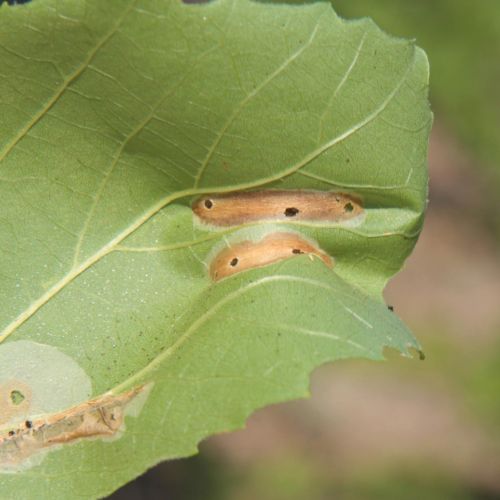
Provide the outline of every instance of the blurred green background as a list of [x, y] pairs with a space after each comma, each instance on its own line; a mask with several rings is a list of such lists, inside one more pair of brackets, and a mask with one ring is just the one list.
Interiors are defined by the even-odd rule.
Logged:
[[245, 430], [207, 439], [197, 457], [162, 464], [109, 497], [113, 500], [140, 499], [272, 500], [457, 499], [500, 499], [500, 8], [500, 0], [333, 0], [334, 9], [345, 18], [371, 16], [386, 32], [416, 40], [429, 56], [431, 67], [431, 100], [435, 115], [430, 151], [431, 201], [423, 233], [405, 269], [388, 286], [385, 297], [423, 343], [427, 358], [423, 361], [403, 359], [390, 352], [387, 364], [350, 361], [322, 367], [312, 376], [312, 399], [270, 407], [254, 414]]

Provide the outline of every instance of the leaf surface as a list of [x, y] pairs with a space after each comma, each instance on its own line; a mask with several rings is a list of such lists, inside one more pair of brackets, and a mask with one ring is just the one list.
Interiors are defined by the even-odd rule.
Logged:
[[[346, 22], [339, 19], [327, 3], [293, 6], [222, 0], [202, 5], [150, 1], [80, 2], [47, 0], [3, 10], [0, 22], [0, 112], [0, 298], [0, 352], [10, 346], [32, 381], [35, 373], [54, 393], [49, 410], [40, 403], [8, 422], [2, 413], [2, 438], [32, 417], [36, 425], [22, 434], [47, 439], [36, 423], [68, 410], [68, 390], [76, 405], [111, 394], [119, 396], [147, 384], [142, 408], [125, 418], [126, 429], [111, 439], [82, 439], [48, 449], [10, 468], [0, 482], [0, 497], [16, 490], [19, 498], [93, 498], [107, 494], [161, 460], [195, 453], [198, 441], [213, 433], [241, 427], [252, 411], [267, 404], [307, 395], [309, 372], [321, 363], [348, 357], [382, 359], [385, 346], [405, 353], [419, 344], [380, 298], [383, 286], [409, 256], [421, 228], [427, 193], [426, 154], [431, 117], [427, 101], [428, 66], [424, 53], [411, 42], [388, 37], [370, 21]], [[204, 193], [222, 193], [254, 188], [351, 192], [363, 200], [365, 215], [358, 224], [265, 221], [216, 230], [194, 220], [191, 202]], [[294, 231], [315, 242], [336, 260], [332, 270], [316, 257], [301, 255], [213, 283], [206, 267], [215, 250], [235, 241], [274, 231]], [[69, 377], [54, 367], [52, 349], [75, 372], [87, 374], [92, 394], [84, 394], [82, 377]], [[0, 370], [0, 387], [12, 387], [12, 371]], [[30, 362], [37, 352], [45, 352], [44, 364]], [[56, 401], [59, 386], [66, 387], [64, 403]], [[109, 409], [102, 403], [94, 403], [95, 412]], [[7, 453], [0, 443], [0, 462]], [[27, 384], [16, 371], [16, 383]]]

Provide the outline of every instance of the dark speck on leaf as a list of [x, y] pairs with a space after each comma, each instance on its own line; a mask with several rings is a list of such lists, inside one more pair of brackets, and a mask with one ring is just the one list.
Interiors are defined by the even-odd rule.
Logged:
[[293, 217], [299, 213], [299, 209], [298, 209], [295, 207], [288, 207], [290, 208], [286, 208], [284, 212], [285, 216], [289, 217]]

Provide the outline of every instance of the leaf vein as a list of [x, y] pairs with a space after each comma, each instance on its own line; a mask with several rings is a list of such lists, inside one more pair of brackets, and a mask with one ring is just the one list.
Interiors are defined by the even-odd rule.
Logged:
[[111, 39], [132, 9], [137, 0], [133, 0], [118, 19], [107, 34], [95, 45], [94, 49], [90, 51], [86, 58], [80, 66], [64, 80], [62, 84], [58, 90], [39, 112], [35, 114], [31, 121], [25, 125], [7, 146], [0, 155], [0, 162], [6, 158], [14, 148], [29, 132], [40, 120], [59, 100], [67, 89], [86, 69], [102, 47]]
[[312, 31], [309, 39], [290, 56], [277, 68], [263, 80], [261, 84], [259, 85], [244, 98], [240, 102], [229, 117], [217, 135], [210, 148], [195, 178], [194, 188], [198, 188], [203, 175], [218, 146], [225, 135], [226, 132], [248, 103], [252, 99], [264, 88], [278, 76], [282, 72], [310, 46], [314, 39], [318, 29], [318, 24]]
[[[108, 254], [128, 236], [144, 224], [163, 208], [173, 201], [185, 197], [206, 193], [207, 189], [189, 189], [168, 195], [159, 201], [100, 249], [76, 267], [72, 268], [60, 281], [56, 283], [20, 314], [0, 332], [0, 343], [33, 315], [55, 295], [82, 273]], [[346, 139], [377, 118], [397, 94], [414, 65], [416, 54], [414, 51], [414, 57], [400, 80], [384, 101], [371, 113], [365, 118], [344, 132], [307, 155], [301, 160], [284, 171], [280, 172], [276, 175], [239, 185], [238, 189], [256, 188], [270, 183], [297, 172], [330, 148]], [[235, 186], [228, 186], [218, 189], [210, 190], [217, 193], [235, 191]]]
[[[115, 394], [121, 393], [131, 386], [136, 385], [139, 381], [144, 379], [147, 375], [157, 369], [160, 364], [175, 354], [180, 347], [207, 321], [226, 304], [238, 298], [247, 292], [259, 286], [269, 283], [281, 281], [295, 282], [299, 282], [324, 289], [330, 292], [337, 291], [331, 286], [313, 279], [299, 277], [288, 275], [275, 275], [261, 278], [248, 284], [233, 292], [229, 293], [213, 305], [188, 327], [185, 331], [172, 345], [157, 356], [147, 365], [132, 376], [111, 390]], [[341, 304], [351, 315], [353, 311], [347, 309], [344, 304]]]

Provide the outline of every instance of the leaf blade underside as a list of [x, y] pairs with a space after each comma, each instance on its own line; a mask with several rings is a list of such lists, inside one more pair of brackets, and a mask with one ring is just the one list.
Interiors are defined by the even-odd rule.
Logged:
[[[62, 498], [76, 491], [89, 498], [106, 494], [162, 459], [193, 454], [199, 441], [214, 432], [240, 427], [254, 408], [307, 394], [308, 373], [322, 362], [347, 357], [382, 359], [385, 345], [405, 352], [419, 344], [380, 300], [382, 288], [412, 250], [422, 223], [427, 189], [426, 154], [431, 115], [427, 103], [428, 68], [425, 56], [413, 43], [388, 37], [368, 20], [348, 23], [337, 18], [329, 5], [320, 3], [299, 8], [238, 1], [189, 6], [179, 3], [120, 1], [104, 8], [97, 0], [79, 3], [46, 1], [7, 11], [0, 24], [0, 56], [13, 77], [0, 80], [3, 107], [0, 143], [1, 251], [1, 338], [7, 343], [22, 339], [53, 346], [75, 360], [92, 380], [93, 398], [111, 390], [117, 393], [151, 381], [155, 384], [140, 416], [126, 419], [127, 430], [117, 441], [82, 441], [49, 453], [41, 464], [17, 474], [3, 476], [1, 489]], [[238, 226], [218, 233], [193, 222], [191, 200], [200, 193], [276, 187], [347, 191], [362, 196], [367, 215], [359, 225], [291, 223], [267, 223], [268, 230], [294, 230], [314, 240], [337, 261], [333, 272], [317, 260], [304, 255], [212, 284], [205, 265], [216, 244], [264, 225]], [[66, 479], [48, 484], [45, 478], [58, 472]]]

